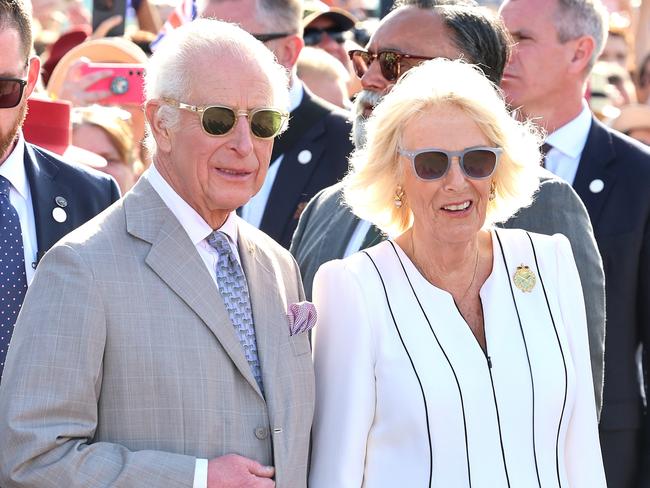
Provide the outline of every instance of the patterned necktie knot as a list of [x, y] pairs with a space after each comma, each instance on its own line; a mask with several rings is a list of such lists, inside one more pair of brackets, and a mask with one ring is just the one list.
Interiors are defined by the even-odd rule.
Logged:
[[220, 256], [229, 254], [232, 252], [229, 244], [228, 239], [225, 233], [221, 231], [213, 231], [207, 238], [209, 244], [218, 252]]

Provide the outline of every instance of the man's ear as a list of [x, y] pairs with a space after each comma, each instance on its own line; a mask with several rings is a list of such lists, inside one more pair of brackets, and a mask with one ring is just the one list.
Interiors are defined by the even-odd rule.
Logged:
[[303, 39], [299, 35], [295, 34], [282, 39], [278, 40], [276, 47], [273, 51], [279, 63], [290, 71], [292, 70], [304, 45]]
[[146, 102], [145, 107], [145, 115], [148, 123], [149, 129], [156, 142], [157, 149], [163, 152], [169, 152], [171, 148], [170, 132], [166, 125], [159, 115], [159, 110], [162, 105], [160, 101], [154, 99]]
[[569, 71], [572, 73], [577, 74], [585, 73], [590, 62], [593, 54], [596, 48], [595, 40], [590, 36], [583, 36], [569, 42], [573, 44], [573, 54], [570, 63]]
[[37, 83], [39, 81], [41, 64], [39, 57], [35, 56], [31, 56], [28, 62], [29, 64], [27, 78], [27, 84], [25, 87], [25, 92], [22, 99], [26, 100], [32, 94]]

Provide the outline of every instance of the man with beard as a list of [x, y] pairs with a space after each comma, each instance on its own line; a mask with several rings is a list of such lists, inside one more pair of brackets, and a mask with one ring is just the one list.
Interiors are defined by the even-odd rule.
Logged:
[[32, 30], [30, 14], [22, 0], [0, 0], [0, 45], [4, 49], [0, 61], [0, 225], [3, 237], [0, 241], [0, 378], [16, 318], [40, 257], [59, 239], [103, 210], [119, 198], [119, 189], [110, 177], [69, 165], [51, 153], [25, 142], [21, 129], [27, 110], [27, 100], [33, 91], [39, 75], [40, 63], [38, 57], [32, 55]]
[[[461, 6], [427, 0], [404, 2], [384, 18], [371, 38], [366, 51], [351, 52], [357, 74], [361, 77], [363, 89], [355, 101], [354, 142], [357, 147], [363, 146], [365, 135], [364, 123], [383, 95], [388, 93], [400, 75], [423, 60], [439, 57], [454, 59], [461, 57], [481, 67], [488, 78], [496, 84], [500, 82], [509, 52], [510, 39], [501, 21], [487, 10], [465, 4]], [[503, 225], [510, 228], [520, 228], [544, 234], [563, 233], [571, 242], [580, 274], [586, 303], [592, 368], [597, 408], [601, 406], [605, 323], [603, 266], [594, 238], [590, 221], [584, 206], [570, 186], [547, 171], [540, 169], [540, 188], [532, 205], [522, 210]], [[326, 189], [315, 196], [303, 212], [290, 249], [300, 266], [307, 297], [311, 296], [312, 282], [318, 267], [329, 260], [342, 258], [379, 242], [385, 238], [369, 223], [359, 219], [342, 202], [342, 188], [340, 184]]]

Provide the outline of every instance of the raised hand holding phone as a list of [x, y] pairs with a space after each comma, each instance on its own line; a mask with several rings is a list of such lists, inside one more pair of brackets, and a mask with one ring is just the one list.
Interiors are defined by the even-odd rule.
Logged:
[[[132, 63], [88, 63], [81, 66], [81, 71], [82, 75], [88, 76], [94, 73], [109, 73], [109, 76], [102, 76], [92, 81], [95, 81], [86, 87], [86, 92], [90, 93], [94, 92], [98, 92], [102, 94], [101, 98], [96, 102], [106, 105], [141, 105], [144, 101], [144, 65]], [[107, 92], [108, 96], [104, 96]]]
[[58, 98], [70, 101], [75, 106], [84, 106], [99, 102], [111, 96], [110, 90], [106, 89], [89, 91], [88, 88], [94, 85], [99, 81], [112, 76], [113, 72], [111, 69], [94, 70], [90, 71], [87, 68], [90, 63], [86, 58], [82, 58], [74, 63], [71, 67], [66, 78], [61, 87]]

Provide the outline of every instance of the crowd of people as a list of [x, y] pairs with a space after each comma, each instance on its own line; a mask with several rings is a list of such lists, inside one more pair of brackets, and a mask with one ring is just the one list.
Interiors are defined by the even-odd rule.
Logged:
[[650, 433], [648, 373], [650, 338], [650, 109], [650, 2], [595, 0], [397, 0], [386, 16], [351, 1], [256, 0], [140, 1], [131, 3], [124, 35], [108, 35], [126, 19], [114, 16], [94, 23], [82, 1], [0, 0], [0, 387], [0, 487], [279, 487], [286, 488], [481, 487], [650, 488]]

